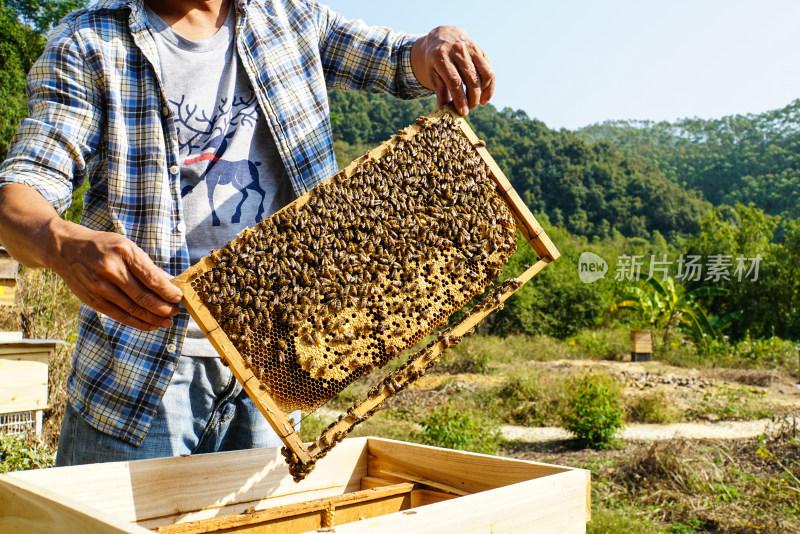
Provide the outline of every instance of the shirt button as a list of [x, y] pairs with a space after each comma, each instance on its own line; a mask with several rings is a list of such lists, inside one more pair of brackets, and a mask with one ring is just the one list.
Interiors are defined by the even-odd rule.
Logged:
[[177, 230], [179, 233], [183, 233], [186, 231], [186, 227], [185, 223], [181, 222], [177, 224]]
[[169, 110], [167, 106], [163, 106], [165, 107], [162, 107], [162, 115], [166, 117], [167, 116], [169, 115]]
[[177, 175], [179, 172], [179, 168], [177, 165], [173, 165], [169, 168], [169, 172], [173, 175]]
[[175, 352], [177, 349], [176, 345], [172, 343], [171, 343], [166, 346], [166, 348], [167, 352], [171, 354]]

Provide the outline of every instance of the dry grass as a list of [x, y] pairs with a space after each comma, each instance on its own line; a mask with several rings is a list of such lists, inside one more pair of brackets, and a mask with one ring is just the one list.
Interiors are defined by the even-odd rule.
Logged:
[[[662, 524], [671, 532], [723, 532], [728, 533], [761, 532], [800, 532], [800, 446], [798, 428], [784, 424], [758, 439], [724, 442], [693, 442], [680, 439], [634, 447], [625, 458], [600, 473], [599, 505], [610, 509], [619, 505], [632, 507], [646, 513], [649, 520]], [[798, 414], [795, 424], [800, 422]]]

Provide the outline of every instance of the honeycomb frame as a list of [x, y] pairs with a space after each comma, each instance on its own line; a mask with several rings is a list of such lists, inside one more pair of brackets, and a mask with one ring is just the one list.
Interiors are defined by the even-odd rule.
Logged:
[[[540, 259], [517, 278], [506, 282], [483, 299], [457, 326], [443, 333], [425, 349], [412, 355], [405, 365], [390, 374], [361, 401], [355, 404], [318, 436], [309, 447], [304, 444], [285, 414], [286, 401], [276, 402], [275, 392], [256, 375], [261, 373], [236, 347], [245, 350], [236, 335], [228, 336], [210, 308], [196, 289], [199, 280], [208, 278], [209, 274], [221, 260], [216, 250], [172, 281], [183, 290], [183, 303], [217, 351], [285, 445], [284, 453], [296, 480], [302, 479], [313, 467], [315, 461], [322, 457], [356, 425], [378, 410], [386, 399], [415, 380], [437, 361], [442, 352], [455, 344], [523, 284], [535, 275], [548, 263], [560, 257], [558, 251], [512, 187], [485, 147], [463, 118], [450, 104], [424, 117], [352, 163], [330, 179], [349, 179], [367, 162], [379, 162], [399, 144], [412, 140], [416, 135], [443, 120], [461, 133], [469, 146], [487, 168], [487, 175], [494, 183], [496, 193], [502, 200], [513, 218], [514, 234], [519, 230], [537, 254]], [[299, 198], [272, 216], [299, 209], [311, 200], [314, 190]], [[483, 286], [477, 291], [471, 291], [450, 308], [444, 319], [474, 296], [483, 292]], [[420, 339], [419, 335], [400, 345], [381, 366], [398, 354], [400, 349], [412, 346]], [[246, 238], [250, 229], [245, 229], [232, 244]], [[483, 274], [491, 281], [497, 271]], [[339, 391], [332, 391], [329, 398]]]

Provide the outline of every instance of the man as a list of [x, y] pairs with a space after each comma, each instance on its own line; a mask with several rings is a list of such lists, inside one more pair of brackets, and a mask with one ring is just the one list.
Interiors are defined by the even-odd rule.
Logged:
[[[46, 50], [28, 76], [30, 118], [24, 120], [0, 172], [0, 240], [24, 266], [52, 268], [83, 302], [57, 462], [61, 465], [219, 451], [280, 444], [260, 415], [179, 304], [181, 292], [169, 281], [198, 259], [336, 172], [326, 92], [329, 87], [388, 92], [407, 99], [436, 93], [439, 104], [452, 100], [462, 113], [491, 97], [495, 78], [485, 54], [457, 27], [438, 27], [420, 38], [347, 20], [325, 7], [305, 0], [103, 0], [68, 17], [51, 34]], [[57, 217], [70, 204], [72, 191], [89, 179], [81, 226]]]

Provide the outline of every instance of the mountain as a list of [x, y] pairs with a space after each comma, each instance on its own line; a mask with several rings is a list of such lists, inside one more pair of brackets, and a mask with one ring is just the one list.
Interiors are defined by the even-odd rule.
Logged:
[[674, 183], [684, 188], [696, 191], [715, 205], [753, 204], [767, 213], [789, 219], [800, 218], [800, 98], [783, 108], [758, 114], [734, 115], [716, 119], [684, 119], [674, 122], [628, 121], [611, 121], [586, 127], [576, 132], [579, 137], [592, 143], [603, 144], [610, 143], [627, 156], [655, 166]]

